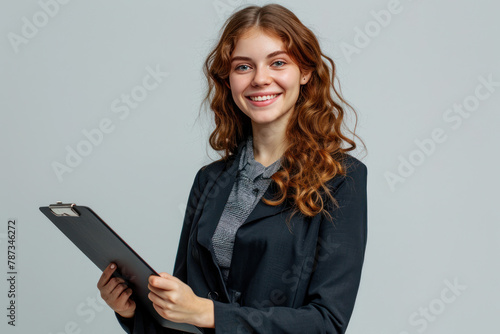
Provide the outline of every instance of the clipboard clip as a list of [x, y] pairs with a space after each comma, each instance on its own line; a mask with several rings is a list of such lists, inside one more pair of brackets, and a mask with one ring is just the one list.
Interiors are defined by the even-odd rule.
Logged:
[[71, 203], [62, 203], [61, 201], [57, 201], [56, 204], [50, 204], [49, 207], [52, 213], [57, 216], [62, 216], [79, 217], [80, 215], [73, 207], [77, 204]]

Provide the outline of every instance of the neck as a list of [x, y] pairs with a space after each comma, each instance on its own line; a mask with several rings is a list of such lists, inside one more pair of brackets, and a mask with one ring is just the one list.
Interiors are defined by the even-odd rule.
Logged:
[[256, 131], [254, 130], [252, 135], [253, 139], [254, 159], [261, 164], [266, 167], [270, 165], [280, 158], [284, 154], [286, 147], [286, 140], [284, 132], [262, 131]]

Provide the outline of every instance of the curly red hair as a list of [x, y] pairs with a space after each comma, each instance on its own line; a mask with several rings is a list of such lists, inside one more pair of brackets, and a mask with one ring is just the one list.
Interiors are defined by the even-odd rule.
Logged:
[[[204, 64], [203, 70], [208, 82], [208, 91], [202, 103], [210, 102], [210, 109], [214, 112], [215, 128], [209, 138], [210, 145], [214, 150], [223, 152], [221, 160], [225, 161], [237, 152], [238, 143], [246, 139], [251, 132], [251, 121], [237, 106], [232, 98], [229, 86], [229, 77], [231, 66], [230, 58], [239, 37], [252, 28], [258, 28], [269, 35], [280, 37], [289, 55], [303, 72], [313, 71], [308, 83], [300, 86], [300, 93], [286, 130], [287, 147], [282, 160], [282, 168], [272, 176], [273, 181], [279, 186], [281, 196], [274, 200], [262, 198], [267, 205], [279, 205], [288, 198], [295, 204], [295, 209], [290, 217], [300, 211], [303, 215], [312, 217], [321, 212], [332, 218], [326, 209], [326, 204], [322, 194], [327, 194], [337, 208], [338, 204], [325, 183], [337, 175], [346, 175], [345, 153], [356, 149], [356, 143], [343, 134], [345, 112], [342, 103], [351, 108], [357, 117], [355, 110], [344, 100], [335, 87], [334, 82], [336, 70], [333, 60], [322, 53], [318, 40], [312, 31], [302, 24], [298, 18], [288, 9], [278, 4], [269, 4], [264, 6], [249, 6], [234, 13], [224, 24], [219, 42], [209, 54]], [[336, 102], [332, 97], [332, 89], [340, 102]], [[342, 143], [347, 143], [348, 147], [343, 148]], [[331, 69], [323, 58], [330, 63]], [[359, 138], [355, 133], [347, 130]]]

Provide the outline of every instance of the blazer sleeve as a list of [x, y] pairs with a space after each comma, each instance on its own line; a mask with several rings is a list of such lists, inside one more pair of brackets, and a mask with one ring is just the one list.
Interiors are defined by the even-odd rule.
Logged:
[[358, 161], [354, 170], [348, 173], [332, 194], [337, 201], [340, 207], [334, 210], [334, 206], [327, 206], [329, 212], [334, 220], [334, 224], [329, 220], [321, 217], [321, 222], [314, 264], [310, 269], [311, 279], [303, 306], [297, 308], [274, 306], [259, 309], [240, 305], [236, 303], [224, 303], [214, 300], [215, 334], [236, 333], [271, 333], [275, 334], [282, 333], [292, 334], [297, 333], [321, 333], [340, 334], [345, 332], [353, 310], [360, 281], [367, 238], [367, 168], [362, 162]]
[[[187, 205], [185, 212], [183, 225], [181, 231], [180, 239], [175, 263], [173, 275], [185, 282], [187, 281], [187, 270], [186, 266], [188, 239], [194, 215], [201, 195], [200, 182], [200, 176], [202, 169], [200, 169], [196, 175], [192, 186], [190, 192]], [[133, 318], [124, 318], [115, 312], [116, 318], [126, 333], [131, 334], [175, 334], [183, 332], [176, 330], [162, 327], [149, 315], [147, 311], [142, 309], [138, 304]]]

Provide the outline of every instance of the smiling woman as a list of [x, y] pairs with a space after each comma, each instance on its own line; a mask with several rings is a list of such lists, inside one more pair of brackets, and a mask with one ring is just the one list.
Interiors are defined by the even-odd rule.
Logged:
[[[306, 84], [311, 76], [311, 72], [302, 74], [299, 67], [290, 57], [285, 50], [283, 41], [278, 37], [267, 33], [260, 28], [251, 28], [239, 38], [231, 58], [231, 68], [228, 85], [231, 90], [233, 99], [239, 108], [251, 121], [253, 132], [262, 133], [266, 130], [278, 134], [284, 134], [291, 114], [297, 101], [301, 85]], [[260, 161], [257, 155], [255, 160]]]
[[[277, 4], [262, 6], [250, 6], [236, 12], [225, 23], [219, 42], [207, 57], [204, 67], [209, 87], [204, 102], [209, 102], [215, 121], [215, 128], [209, 139], [211, 147], [222, 154], [220, 159], [200, 168], [192, 185], [181, 233], [173, 275], [163, 273], [149, 280], [150, 299], [156, 311], [165, 319], [193, 324], [205, 333], [288, 333], [344, 333], [351, 317], [359, 286], [367, 238], [367, 166], [347, 152], [356, 149], [356, 144], [343, 133], [345, 112], [343, 105], [349, 106], [334, 87], [335, 67], [333, 61], [322, 53], [317, 38], [291, 11]], [[120, 324], [127, 333], [180, 333], [173, 329], [163, 328], [139, 305], [130, 298], [132, 291], [121, 281], [109, 278], [114, 268], [109, 267], [101, 277], [98, 286], [104, 299], [115, 312]]]

